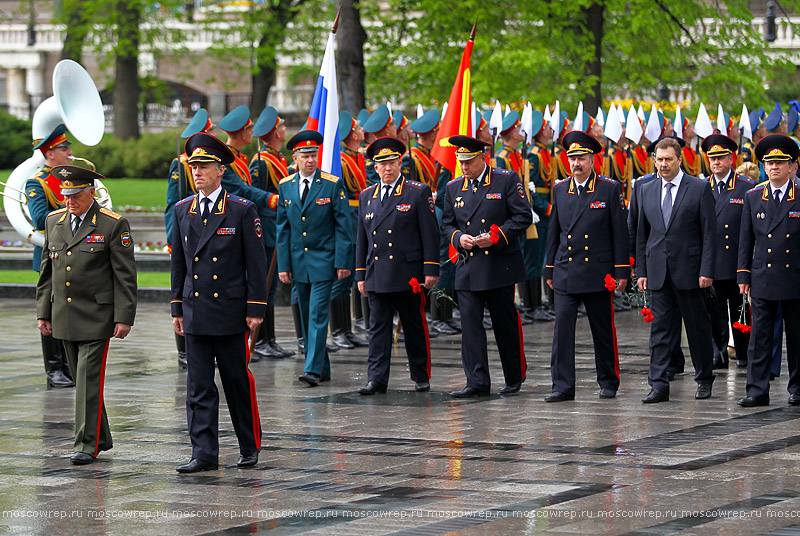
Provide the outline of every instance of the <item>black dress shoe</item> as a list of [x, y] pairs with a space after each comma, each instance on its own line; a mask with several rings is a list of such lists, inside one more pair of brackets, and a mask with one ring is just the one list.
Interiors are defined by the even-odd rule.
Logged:
[[666, 374], [668, 381], [673, 381], [676, 375], [674, 371], [668, 370], [666, 373]]
[[75, 385], [74, 381], [67, 376], [63, 371], [59, 369], [48, 373], [48, 387], [57, 388], [65, 388], [74, 387]]
[[430, 383], [428, 382], [416, 382], [415, 385], [415, 391], [420, 392], [425, 392], [430, 391]]
[[75, 465], [85, 465], [93, 463], [95, 457], [89, 454], [81, 452], [75, 452], [70, 459], [71, 463]]
[[500, 394], [511, 394], [519, 392], [521, 387], [521, 383], [516, 383], [518, 384], [511, 384], [513, 385], [505, 384], [499, 391]]
[[370, 380], [365, 386], [358, 390], [359, 394], [364, 395], [373, 395], [377, 393], [386, 393], [387, 389], [386, 385], [380, 385], [374, 381]]
[[547, 395], [544, 399], [545, 402], [555, 402], [570, 401], [575, 399], [574, 394], [571, 395], [566, 393], [560, 392], [552, 392], [551, 394]]
[[288, 350], [281, 347], [275, 339], [270, 339], [268, 343], [274, 353], [281, 357], [290, 357], [295, 355], [295, 351]]
[[699, 384], [695, 395], [695, 399], [706, 399], [711, 397], [712, 389], [712, 384]]
[[237, 463], [237, 467], [250, 467], [256, 465], [258, 461], [258, 452], [248, 455], [241, 455]]
[[769, 406], [769, 397], [751, 397], [749, 396], [738, 400], [737, 405], [744, 407], [748, 407]]
[[335, 346], [345, 349], [354, 349], [355, 347], [350, 341], [344, 333], [345, 332], [340, 332], [332, 336], [332, 340]]
[[740, 359], [738, 360], [737, 361], [737, 367], [740, 368], [747, 368], [747, 361], [745, 358], [744, 360]]
[[605, 388], [601, 388], [599, 392], [599, 398], [607, 399], [611, 399], [616, 397], [616, 390], [606, 387]]
[[454, 329], [445, 321], [438, 320], [431, 323], [432, 329], [444, 335], [453, 335], [458, 333], [458, 331]]
[[299, 381], [307, 384], [311, 387], [316, 387], [319, 383], [320, 377], [313, 373], [305, 373], [297, 377]]
[[454, 319], [449, 319], [444, 322], [447, 324], [452, 328], [458, 332], [461, 332], [461, 326], [459, 322], [458, 322]]
[[345, 331], [344, 333], [347, 338], [351, 344], [355, 347], [368, 347], [369, 345], [368, 341], [362, 339], [356, 335], [351, 331]]
[[251, 361], [258, 362], [262, 358], [278, 358], [282, 357], [282, 354], [276, 353], [266, 340], [262, 340], [257, 342], [251, 355]]
[[660, 391], [653, 388], [650, 392], [645, 398], [641, 400], [644, 403], [657, 403], [664, 402], [669, 400], [669, 393], [665, 391]]
[[298, 338], [297, 341], [298, 347], [298, 351], [302, 354], [304, 354], [305, 350], [305, 346], [304, 339], [302, 338]]
[[726, 351], [715, 350], [715, 354], [712, 365], [714, 369], [727, 369], [729, 365], [729, 360], [728, 355]]
[[319, 379], [319, 382], [326, 382], [331, 380], [331, 376], [329, 372], [328, 374], [322, 374]]
[[180, 369], [188, 369], [188, 363], [186, 355], [186, 352], [183, 352], [179, 351], [178, 354], [178, 364]]
[[468, 386], [463, 389], [458, 391], [450, 392], [451, 396], [458, 398], [467, 398], [483, 396], [487, 396], [490, 394], [489, 390], [483, 390]]
[[326, 343], [326, 350], [330, 353], [334, 353], [339, 351], [339, 347], [335, 345], [331, 345]]
[[800, 405], [800, 394], [791, 394], [788, 399], [788, 404], [791, 405], [795, 406]]
[[214, 463], [209, 462], [198, 459], [193, 459], [188, 463], [180, 466], [176, 468], [176, 471], [180, 473], [192, 473], [210, 470], [214, 470], [218, 469], [218, 465]]

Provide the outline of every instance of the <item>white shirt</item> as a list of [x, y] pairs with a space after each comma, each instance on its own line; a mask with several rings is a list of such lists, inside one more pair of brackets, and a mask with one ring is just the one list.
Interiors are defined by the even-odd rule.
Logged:
[[789, 184], [789, 180], [787, 180], [782, 187], [778, 188], [774, 188], [771, 182], [770, 185], [771, 197], [773, 201], [775, 197], [775, 191], [777, 190], [781, 191], [780, 200], [783, 201], [787, 192]]
[[[670, 191], [671, 197], [671, 202], [674, 207], [677, 192], [684, 174], [683, 170], [680, 170], [676, 177], [669, 182], [674, 186]], [[662, 189], [661, 190], [661, 201], [662, 205], [667, 192], [667, 186], [666, 188], [667, 181], [661, 178]]]
[[302, 200], [303, 194], [305, 188], [306, 180], [307, 182], [309, 191], [310, 191], [310, 187], [314, 177], [313, 175], [306, 177], [298, 173], [300, 178], [299, 183], [299, 191], [298, 189], [300, 199]]
[[581, 192], [584, 190], [586, 185], [591, 177], [591, 173], [583, 182], [579, 183], [575, 179], [573, 176], [573, 180], [574, 180], [576, 187], [576, 194], [577, 194], [579, 190], [578, 191], [579, 186], [581, 188]]
[[70, 228], [74, 228], [75, 223], [74, 223], [76, 218], [79, 218], [81, 222], [85, 219], [86, 216], [92, 205], [90, 205], [90, 208], [81, 214], [76, 216], [77, 215], [71, 215], [70, 224]]
[[213, 209], [214, 205], [222, 190], [221, 184], [212, 192], [207, 197], [202, 191], [198, 192], [198, 197], [199, 213], [202, 215], [204, 207], [203, 199], [207, 198], [210, 199], [209, 208], [209, 214]]
[[[383, 182], [380, 183], [380, 188], [381, 188], [379, 196], [380, 196], [381, 202], [384, 202], [384, 193], [386, 192], [385, 187], [387, 184]], [[396, 185], [400, 178], [400, 174], [393, 182], [388, 184], [389, 187], [390, 185], [389, 193], [390, 193], [395, 190], [394, 189]]]

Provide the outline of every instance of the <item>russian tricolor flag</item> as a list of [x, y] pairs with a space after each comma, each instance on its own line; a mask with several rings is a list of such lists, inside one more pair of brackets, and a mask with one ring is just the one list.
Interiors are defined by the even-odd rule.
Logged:
[[321, 170], [342, 178], [341, 159], [341, 152], [338, 128], [339, 115], [337, 81], [336, 74], [334, 50], [335, 33], [333, 31], [329, 36], [307, 123], [307, 129], [319, 131], [324, 138], [319, 157], [319, 167]]

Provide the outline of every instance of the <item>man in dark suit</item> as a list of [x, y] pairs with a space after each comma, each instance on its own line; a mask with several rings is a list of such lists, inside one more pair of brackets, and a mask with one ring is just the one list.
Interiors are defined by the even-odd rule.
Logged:
[[279, 278], [283, 283], [294, 283], [300, 308], [305, 346], [305, 372], [297, 379], [311, 387], [330, 379], [330, 363], [326, 348], [326, 338], [328, 329], [330, 297], [334, 279], [346, 279], [350, 275], [354, 258], [350, 226], [350, 209], [342, 179], [322, 171], [317, 168], [319, 146], [323, 143], [323, 136], [316, 131], [306, 130], [298, 133], [287, 144], [293, 155], [298, 171], [282, 180], [279, 185], [280, 199], [277, 215], [277, 242]]
[[92, 463], [100, 451], [110, 450], [113, 444], [104, 403], [103, 387], [110, 337], [125, 339], [133, 325], [137, 301], [136, 269], [129, 224], [122, 216], [100, 206], [94, 199], [95, 180], [105, 178], [89, 170], [72, 166], [56, 166], [51, 173], [61, 180], [60, 193], [64, 196], [65, 208], [50, 213], [47, 218], [44, 250], [37, 289], [37, 308], [38, 326], [42, 334], [63, 340], [65, 352], [76, 383], [74, 453], [71, 458], [72, 464], [81, 465]]
[[746, 397], [739, 400], [738, 404], [744, 407], [765, 406], [769, 404], [769, 385], [775, 324], [778, 308], [782, 309], [786, 334], [786, 344], [789, 375], [788, 388], [790, 405], [800, 405], [800, 274], [797, 269], [798, 263], [797, 238], [800, 234], [800, 190], [791, 179], [800, 151], [793, 139], [781, 134], [774, 134], [765, 137], [757, 144], [755, 150], [757, 158], [762, 161], [769, 180], [750, 190], [745, 196], [741, 224], [738, 259], [738, 280], [740, 291], [750, 295], [752, 311], [752, 330], [747, 371]]
[[[716, 302], [716, 314], [712, 321], [712, 330], [715, 347], [714, 368], [727, 368], [729, 363], [728, 349], [729, 333], [729, 326], [738, 321], [743, 301], [737, 283], [737, 271], [739, 237], [745, 193], [755, 185], [752, 181], [733, 172], [734, 157], [738, 150], [738, 143], [723, 134], [712, 134], [704, 139], [702, 146], [703, 152], [707, 155], [712, 174], [708, 181], [715, 201], [717, 233], [716, 265], [713, 284]], [[733, 328], [733, 340], [739, 366], [746, 366], [749, 340], [749, 335]]]
[[450, 393], [455, 397], [473, 397], [489, 394], [491, 385], [488, 367], [487, 343], [483, 319], [484, 306], [489, 309], [505, 378], [505, 384], [500, 394], [517, 393], [526, 377], [526, 365], [520, 317], [514, 305], [515, 284], [525, 278], [525, 269], [518, 237], [532, 224], [532, 213], [518, 175], [514, 171], [494, 169], [486, 164], [484, 151], [488, 144], [466, 136], [451, 136], [448, 142], [457, 147], [455, 154], [464, 176], [449, 182], [446, 187], [443, 217], [443, 231], [450, 244], [459, 251], [460, 257], [456, 269], [456, 288], [461, 315], [462, 331], [461, 356], [467, 379], [466, 388]]
[[373, 160], [381, 182], [366, 189], [360, 194], [358, 227], [356, 238], [356, 276], [359, 292], [368, 296], [370, 303], [370, 327], [368, 367], [368, 383], [358, 391], [362, 396], [385, 392], [388, 384], [393, 331], [393, 314], [397, 311], [403, 328], [411, 378], [417, 391], [428, 391], [430, 387], [430, 348], [427, 323], [424, 311], [425, 301], [424, 289], [410, 285], [412, 278], [426, 289], [435, 286], [439, 271], [438, 230], [432, 193], [427, 185], [407, 179], [401, 173], [401, 158], [407, 148], [397, 139], [385, 137], [375, 141], [367, 148], [367, 157]]
[[713, 195], [706, 182], [683, 173], [681, 169], [681, 145], [672, 138], [663, 138], [655, 145], [655, 161], [659, 179], [642, 185], [637, 230], [637, 246], [636, 265], [639, 290], [651, 290], [653, 319], [651, 326], [650, 343], [650, 369], [648, 381], [652, 388], [643, 403], [655, 403], [669, 400], [669, 381], [667, 376], [672, 338], [672, 310], [678, 306], [683, 317], [698, 386], [695, 399], [710, 398], [713, 379], [713, 343], [711, 337], [711, 321], [706, 302], [705, 289], [712, 285], [715, 265], [716, 226]]
[[214, 382], [216, 362], [240, 450], [239, 468], [257, 464], [261, 441], [261, 430], [254, 379], [248, 368], [250, 357], [248, 342], [249, 333], [262, 323], [266, 306], [266, 257], [262, 239], [263, 231], [261, 221], [252, 202], [227, 192], [221, 185], [224, 168], [233, 162], [233, 153], [216, 138], [204, 133], [196, 133], [187, 140], [186, 151], [198, 193], [176, 204], [172, 242], [171, 305], [174, 331], [185, 336], [188, 362], [186, 402], [188, 428], [192, 446], [192, 461], [176, 468], [179, 473], [193, 473], [217, 468], [219, 455], [218, 428], [219, 393]]
[[595, 358], [600, 398], [615, 398], [619, 385], [619, 365], [613, 303], [613, 290], [606, 286], [606, 277], [613, 277], [618, 288], [625, 288], [630, 271], [628, 237], [624, 211], [625, 203], [620, 183], [596, 174], [593, 169], [594, 155], [602, 151], [602, 147], [593, 137], [580, 131], [572, 131], [565, 136], [562, 143], [569, 159], [572, 178], [554, 185], [545, 270], [546, 283], [555, 290], [555, 321], [551, 361], [552, 393], [544, 398], [547, 403], [573, 400], [575, 395], [575, 331], [578, 307], [582, 302], [585, 306], [595, 347]]

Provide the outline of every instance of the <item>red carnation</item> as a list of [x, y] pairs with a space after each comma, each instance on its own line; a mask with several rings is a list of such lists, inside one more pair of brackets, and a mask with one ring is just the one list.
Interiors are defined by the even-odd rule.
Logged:
[[742, 333], [751, 333], [752, 329], [751, 326], [742, 323], [737, 321], [733, 324], [733, 328], [741, 332]]
[[409, 280], [409, 283], [412, 289], [413, 293], [421, 293], [422, 289], [421, 285], [415, 277]]
[[494, 244], [498, 243], [499, 239], [499, 237], [500, 227], [493, 223], [490, 227], [490, 236], [489, 238], [491, 243]]
[[654, 318], [654, 316], [649, 308], [645, 307], [643, 307], [641, 311], [641, 315], [644, 317], [643, 320], [646, 323], [651, 323]]
[[617, 287], [615, 279], [609, 274], [607, 274], [604, 279], [605, 284], [605, 288], [610, 292], [614, 292], [615, 291]]

